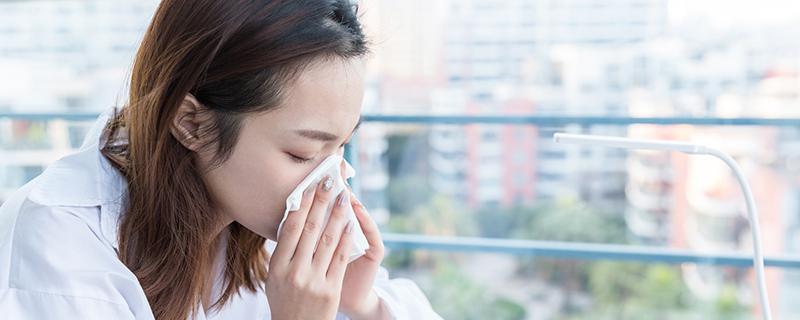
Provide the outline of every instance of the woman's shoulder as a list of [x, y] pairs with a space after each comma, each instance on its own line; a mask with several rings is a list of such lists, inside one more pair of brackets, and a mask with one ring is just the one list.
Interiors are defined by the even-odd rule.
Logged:
[[[31, 255], [35, 252], [51, 255], [56, 258], [61, 265], [84, 264], [94, 264], [115, 261], [119, 262], [113, 248], [105, 242], [100, 233], [100, 206], [73, 206], [42, 204], [30, 199], [24, 199], [18, 209], [11, 241], [12, 247], [18, 250], [17, 254]], [[53, 259], [48, 259], [48, 262], [58, 262]]]
[[113, 249], [108, 246], [94, 233], [90, 216], [98, 208], [50, 206], [23, 199], [15, 211], [7, 210], [11, 206], [0, 209], [0, 218], [14, 217], [0, 223], [0, 302], [1, 317], [11, 319], [47, 319], [55, 316], [78, 319], [152, 319], [152, 313], [146, 298], [136, 279], [115, 256]]
[[15, 210], [4, 210], [3, 215], [16, 215], [9, 228], [4, 228], [8, 234], [0, 243], [0, 280], [1, 288], [99, 300], [120, 304], [129, 302], [131, 297], [139, 297], [141, 289], [135, 277], [117, 257], [114, 248], [104, 241], [99, 231], [100, 207], [77, 207], [45, 205], [23, 198]]

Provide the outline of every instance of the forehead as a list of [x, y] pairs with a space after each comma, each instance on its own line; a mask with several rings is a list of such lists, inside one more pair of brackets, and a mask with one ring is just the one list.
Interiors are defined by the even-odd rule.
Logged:
[[270, 127], [285, 130], [294, 130], [309, 129], [325, 131], [344, 138], [349, 135], [359, 118], [364, 87], [364, 67], [362, 61], [355, 59], [331, 59], [313, 63], [298, 74], [295, 80], [290, 82], [285, 89], [283, 101], [281, 107], [265, 114], [264, 121], [271, 121]]

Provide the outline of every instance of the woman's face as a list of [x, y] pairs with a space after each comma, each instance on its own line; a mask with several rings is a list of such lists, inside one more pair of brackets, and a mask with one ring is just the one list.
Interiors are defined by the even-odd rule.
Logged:
[[[218, 209], [227, 222], [235, 221], [252, 231], [266, 238], [276, 240], [278, 226], [285, 210], [286, 198], [307, 175], [328, 156], [334, 154], [342, 155], [344, 143], [348, 142], [360, 118], [360, 110], [364, 87], [364, 69], [362, 61], [355, 59], [345, 60], [329, 60], [313, 64], [300, 73], [296, 80], [287, 86], [282, 106], [268, 112], [248, 115], [243, 122], [237, 142], [230, 157], [221, 165], [205, 174], [204, 179]], [[213, 155], [200, 152], [198, 158], [201, 168], [207, 167]]]

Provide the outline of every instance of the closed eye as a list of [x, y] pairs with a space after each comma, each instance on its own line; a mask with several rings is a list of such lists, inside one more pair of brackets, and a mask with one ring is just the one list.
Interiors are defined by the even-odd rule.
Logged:
[[[310, 158], [306, 158], [292, 154], [293, 153], [287, 153], [294, 162], [302, 164], [311, 162], [316, 158], [314, 157]], [[349, 141], [344, 143], [339, 146], [339, 149], [344, 148], [347, 143], [349, 143]]]
[[310, 162], [315, 159], [313, 158], [306, 158], [300, 157], [290, 153], [287, 153], [294, 162], [301, 163], [306, 163]]

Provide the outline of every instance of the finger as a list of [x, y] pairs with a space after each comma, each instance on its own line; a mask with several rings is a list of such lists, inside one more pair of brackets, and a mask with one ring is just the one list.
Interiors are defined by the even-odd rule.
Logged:
[[300, 206], [297, 210], [289, 213], [282, 227], [281, 232], [278, 236], [276, 248], [270, 259], [272, 261], [281, 262], [285, 264], [289, 262], [294, 254], [298, 242], [316, 191], [316, 187], [310, 187], [303, 192]]
[[322, 230], [326, 212], [331, 200], [334, 181], [332, 177], [327, 176], [321, 180], [318, 186], [302, 231], [292, 261], [304, 265], [308, 265], [311, 261], [312, 255], [320, 234]]
[[351, 198], [355, 215], [357, 219], [362, 232], [367, 240], [370, 249], [383, 251], [383, 243], [379, 228], [374, 220], [360, 201], [353, 195]]
[[334, 283], [341, 284], [343, 280], [348, 262], [350, 248], [352, 245], [352, 232], [354, 221], [349, 221], [343, 231], [337, 248], [332, 258], [326, 274], [327, 279], [334, 282]]
[[342, 232], [348, 222], [346, 209], [351, 206], [349, 193], [345, 189], [336, 200], [336, 204], [330, 215], [330, 219], [319, 241], [313, 258], [312, 265], [318, 270], [326, 271], [331, 263], [331, 259], [339, 243]]

